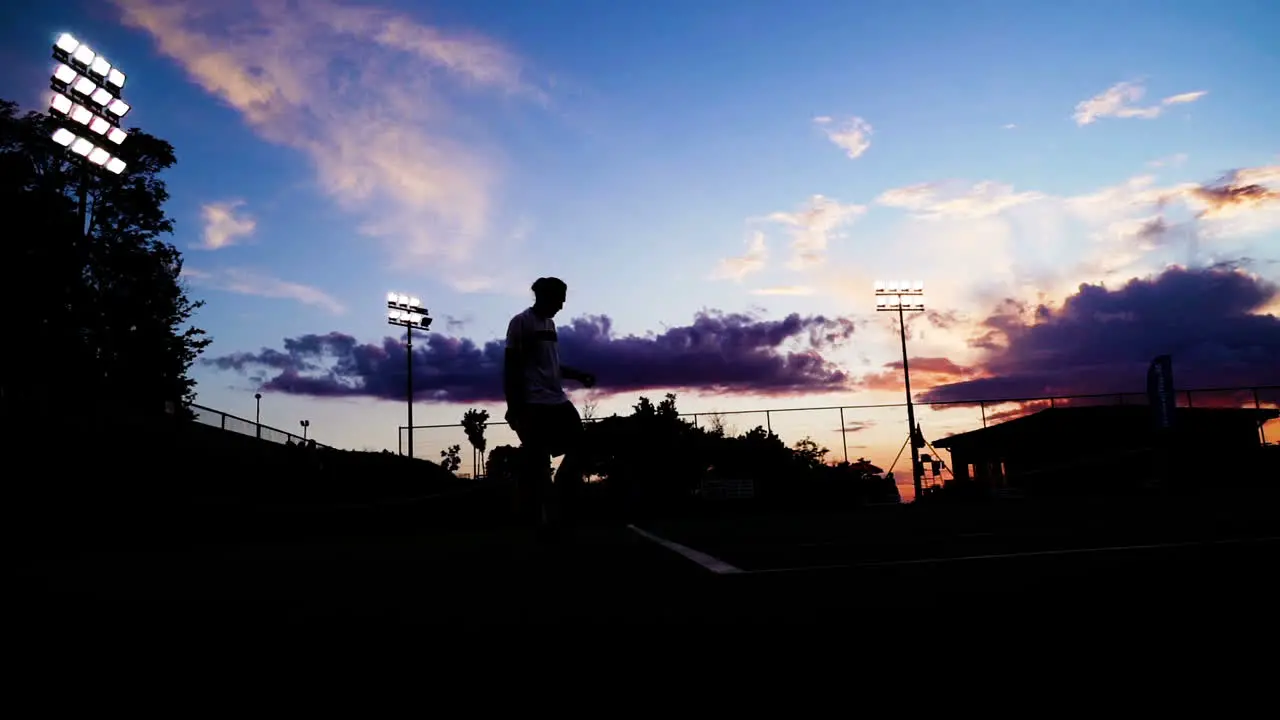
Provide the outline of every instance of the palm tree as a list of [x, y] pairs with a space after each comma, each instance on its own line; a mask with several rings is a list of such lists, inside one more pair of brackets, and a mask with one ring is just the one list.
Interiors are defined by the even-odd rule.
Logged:
[[486, 447], [485, 432], [490, 415], [487, 411], [472, 408], [466, 411], [462, 419], [461, 424], [473, 449], [473, 477], [479, 477], [483, 474], [484, 466], [484, 455]]

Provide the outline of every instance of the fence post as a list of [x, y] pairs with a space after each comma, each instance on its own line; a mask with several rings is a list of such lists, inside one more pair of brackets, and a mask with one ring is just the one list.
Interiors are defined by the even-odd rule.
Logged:
[[694, 428], [698, 428], [698, 413], [694, 413], [692, 417], [693, 417], [693, 424]]
[[221, 420], [220, 421], [222, 430], [226, 430], [226, 417], [227, 419], [226, 413], [220, 411], [220, 416]]
[[1055, 407], [1055, 400], [1052, 396], [1050, 399], [1049, 397], [1050, 403], [1050, 409], [1054, 409]]
[[983, 428], [987, 428], [987, 420], [985, 410], [985, 401], [981, 401], [980, 404], [982, 414], [982, 418]]
[[770, 411], [766, 411], [766, 423], [767, 431], [771, 434], [771, 418]]
[[[1261, 419], [1259, 423], [1259, 430], [1261, 443], [1266, 446], [1265, 425], [1265, 419]], [[1260, 403], [1257, 388], [1251, 388], [1251, 390], [1254, 402], [1255, 410], [1260, 411]]]
[[1192, 400], [1192, 391], [1188, 390], [1186, 391], [1187, 403], [1187, 407], [1190, 408], [1194, 407]]
[[844, 462], [848, 464], [847, 434], [843, 408], [842, 406], [839, 410], [841, 427]]
[[1118, 401], [1118, 405], [1123, 406], [1125, 403], [1123, 394], [1118, 394], [1117, 397]]
[[397, 448], [399, 456], [404, 454], [403, 443], [403, 426], [397, 426]]

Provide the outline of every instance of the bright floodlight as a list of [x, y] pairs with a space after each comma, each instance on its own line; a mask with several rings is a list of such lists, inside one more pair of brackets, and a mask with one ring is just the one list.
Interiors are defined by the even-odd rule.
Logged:
[[923, 281], [919, 280], [913, 282], [913, 289], [917, 291], [923, 291], [924, 285]]
[[882, 291], [884, 288], [884, 282], [878, 280], [874, 282], [874, 289], [877, 291]]
[[114, 98], [111, 92], [104, 88], [99, 87], [92, 95], [92, 100], [100, 106], [104, 106], [111, 102]]
[[91, 79], [86, 76], [81, 76], [74, 85], [74, 90], [86, 96], [89, 96], [93, 94], [97, 88], [97, 86]]
[[126, 132], [118, 128], [111, 128], [107, 133], [107, 138], [112, 142], [116, 144], [121, 144], [128, 136]]
[[118, 98], [113, 100], [107, 108], [108, 111], [119, 117], [123, 117], [130, 110], [130, 106]]
[[99, 135], [106, 134], [111, 127], [110, 123], [103, 118], [95, 116], [90, 123], [89, 127], [92, 132]]
[[113, 157], [107, 163], [105, 167], [107, 171], [117, 174], [122, 173], [126, 166], [126, 163], [121, 159]]
[[63, 63], [58, 63], [54, 71], [54, 78], [60, 82], [68, 85], [75, 81], [78, 74], [73, 68]]
[[420, 298], [414, 297], [409, 298], [408, 306], [416, 308], [421, 306], [421, 302]]
[[388, 310], [388, 319], [393, 321], [399, 319], [399, 312], [395, 310]]
[[51, 97], [50, 106], [55, 110], [63, 114], [69, 114], [73, 106], [73, 102], [63, 94], [55, 92]]
[[122, 88], [125, 83], [125, 74], [113, 67], [107, 74], [107, 82], [117, 88]]
[[68, 130], [60, 128], [53, 133], [52, 138], [55, 143], [64, 147], [69, 146], [72, 142], [76, 140], [77, 136]]
[[100, 147], [95, 147], [88, 156], [89, 162], [100, 166], [104, 165], [111, 157], [109, 153], [104, 149]]
[[71, 146], [72, 152], [82, 156], [86, 156], [94, 149], [94, 145], [89, 140], [82, 138], [77, 138]]
[[94, 117], [93, 113], [85, 107], [79, 105], [75, 105], [70, 114], [71, 118], [77, 122], [85, 125], [89, 124]]
[[87, 46], [82, 44], [78, 47], [73, 56], [76, 61], [86, 66], [90, 66], [96, 58], [96, 53]]
[[80, 45], [79, 41], [70, 34], [64, 33], [60, 35], [55, 44], [57, 48], [69, 54], [74, 53]]
[[90, 71], [96, 75], [105, 78], [111, 69], [110, 63], [100, 56], [95, 59], [90, 67]]

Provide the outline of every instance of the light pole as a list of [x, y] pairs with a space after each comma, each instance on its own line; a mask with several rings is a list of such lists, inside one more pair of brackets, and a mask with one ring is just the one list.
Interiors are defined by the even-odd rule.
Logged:
[[300, 421], [300, 425], [303, 429], [303, 440], [306, 441], [307, 437], [308, 429], [310, 425], [310, 421], [305, 419]]
[[919, 312], [924, 310], [923, 281], [894, 281], [875, 281], [876, 311], [897, 312], [899, 320], [908, 420], [908, 439], [911, 449], [912, 476], [915, 498], [919, 499], [922, 493], [922, 481], [918, 450], [915, 440], [917, 427], [914, 415], [914, 409], [910, 386], [908, 358], [905, 331], [905, 312]]
[[413, 458], [413, 393], [412, 332], [414, 328], [429, 329], [433, 319], [428, 316], [428, 311], [422, 306], [419, 298], [393, 292], [387, 294], [388, 323], [405, 329], [406, 337], [406, 386], [408, 431], [407, 446], [407, 457]]
[[122, 174], [128, 164], [114, 154], [129, 135], [118, 124], [131, 108], [120, 96], [126, 78], [125, 74], [88, 46], [69, 34], [63, 33], [54, 42], [52, 54], [56, 62], [51, 80], [50, 106], [59, 126], [52, 135], [52, 141], [76, 155], [79, 168], [78, 215], [82, 234], [88, 235], [90, 229], [86, 227], [90, 173], [99, 169], [117, 175]]
[[260, 406], [261, 395], [260, 393], [255, 393], [254, 398], [255, 396], [256, 407], [255, 414], [256, 434], [257, 438], [261, 438]]

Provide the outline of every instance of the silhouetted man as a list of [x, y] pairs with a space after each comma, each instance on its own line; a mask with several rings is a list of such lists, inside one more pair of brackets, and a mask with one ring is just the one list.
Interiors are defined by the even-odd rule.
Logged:
[[[567, 292], [567, 285], [559, 278], [545, 277], [533, 282], [534, 305], [512, 318], [508, 326], [504, 364], [504, 388], [508, 407], [506, 419], [520, 438], [524, 462], [519, 483], [521, 509], [546, 524], [549, 519], [570, 514], [584, 471], [580, 450], [583, 437], [582, 419], [562, 388], [562, 379], [576, 380], [588, 388], [595, 386], [595, 376], [560, 363], [554, 317], [563, 308]], [[550, 481], [550, 458], [565, 455], [555, 478], [556, 500], [550, 513], [546, 503]]]

